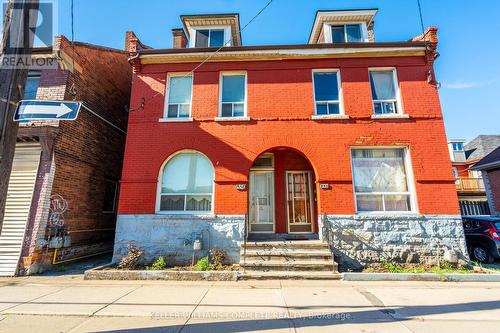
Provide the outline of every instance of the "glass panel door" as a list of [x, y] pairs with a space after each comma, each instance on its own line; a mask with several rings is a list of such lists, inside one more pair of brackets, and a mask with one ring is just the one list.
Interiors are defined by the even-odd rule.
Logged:
[[288, 233], [309, 233], [313, 232], [312, 223], [312, 201], [310, 183], [310, 173], [307, 171], [286, 171], [287, 187], [287, 207], [288, 229]]
[[249, 202], [249, 212], [250, 232], [255, 233], [274, 233], [274, 175], [273, 171], [253, 171], [250, 173]]

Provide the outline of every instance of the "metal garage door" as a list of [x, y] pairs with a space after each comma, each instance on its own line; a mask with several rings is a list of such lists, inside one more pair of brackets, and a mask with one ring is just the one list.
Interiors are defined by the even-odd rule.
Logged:
[[19, 261], [32, 199], [34, 187], [40, 159], [41, 149], [39, 144], [17, 144], [14, 158], [12, 171], [8, 188], [5, 217], [0, 237], [0, 276], [11, 276], [15, 275], [17, 266]]

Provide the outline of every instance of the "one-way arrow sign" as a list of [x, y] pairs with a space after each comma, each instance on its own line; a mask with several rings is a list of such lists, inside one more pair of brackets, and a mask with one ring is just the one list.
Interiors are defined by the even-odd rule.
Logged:
[[23, 100], [19, 102], [13, 121], [47, 120], [53, 119], [56, 120], [75, 120], [77, 117], [81, 106], [81, 102], [65, 101], [55, 101], [33, 100]]

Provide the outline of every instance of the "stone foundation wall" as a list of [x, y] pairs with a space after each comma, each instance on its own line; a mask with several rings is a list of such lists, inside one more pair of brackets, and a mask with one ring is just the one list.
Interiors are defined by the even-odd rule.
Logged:
[[146, 252], [144, 258], [146, 262], [151, 261], [160, 256], [164, 256], [168, 264], [191, 264], [193, 252], [193, 242], [197, 239], [202, 240], [202, 251], [197, 252], [196, 257], [199, 258], [207, 255], [212, 246], [217, 246], [226, 252], [228, 263], [239, 263], [240, 245], [244, 238], [244, 229], [245, 217], [241, 215], [215, 215], [199, 216], [177, 215], [119, 215], [117, 219], [113, 261], [118, 262], [127, 252], [127, 244], [132, 241]]
[[320, 238], [330, 244], [341, 270], [345, 271], [351, 269], [358, 270], [371, 264], [386, 261], [405, 263], [429, 263], [434, 262], [448, 250], [456, 251], [459, 259], [467, 260], [468, 258], [461, 217], [453, 215], [399, 215], [395, 216], [381, 215], [324, 215], [319, 217], [321, 234]]

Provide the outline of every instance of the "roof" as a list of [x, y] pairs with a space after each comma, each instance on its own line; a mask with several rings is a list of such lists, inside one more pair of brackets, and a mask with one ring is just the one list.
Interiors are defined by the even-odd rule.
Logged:
[[496, 168], [500, 168], [500, 146], [487, 155], [472, 167], [471, 170], [486, 170]]
[[309, 43], [316, 43], [320, 37], [323, 27], [323, 23], [328, 22], [346, 22], [353, 21], [358, 22], [362, 21], [367, 23], [367, 27], [373, 21], [374, 17], [378, 11], [378, 8], [370, 8], [366, 9], [357, 9], [335, 10], [318, 10], [316, 13], [314, 22], [311, 31], [309, 39]]
[[466, 155], [468, 161], [478, 160], [484, 157], [500, 146], [500, 135], [480, 135], [465, 145], [464, 148]]
[[168, 49], [156, 49], [140, 50], [140, 57], [143, 64], [147, 64], [168, 62], [170, 63], [208, 61], [212, 62], [217, 61], [239, 61], [301, 59], [326, 58], [384, 57], [393, 56], [420, 56], [425, 55], [427, 42], [385, 42], [383, 43], [340, 43], [318, 44], [286, 45], [264, 46], [241, 46], [225, 47], [220, 49], [216, 48], [190, 48]]

